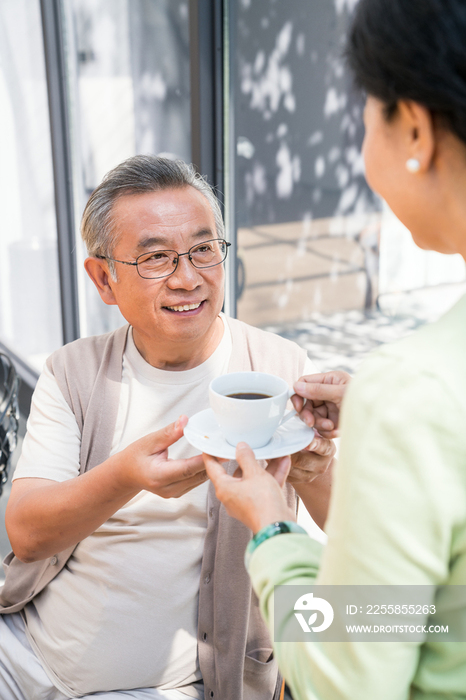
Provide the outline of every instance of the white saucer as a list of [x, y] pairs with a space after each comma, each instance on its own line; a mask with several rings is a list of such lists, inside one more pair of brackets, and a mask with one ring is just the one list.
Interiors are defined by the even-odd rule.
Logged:
[[[190, 418], [184, 430], [184, 434], [189, 443], [201, 451], [216, 457], [227, 459], [235, 459], [235, 448], [224, 439], [216, 420], [213, 411], [209, 408], [198, 413]], [[314, 430], [305, 425], [297, 416], [290, 419], [276, 431], [269, 443], [263, 447], [254, 449], [253, 451], [257, 459], [270, 459], [296, 453], [306, 447], [312, 442], [314, 435]]]

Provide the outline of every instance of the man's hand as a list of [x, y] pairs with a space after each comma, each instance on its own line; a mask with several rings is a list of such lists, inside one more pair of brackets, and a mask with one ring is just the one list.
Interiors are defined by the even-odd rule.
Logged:
[[126, 449], [119, 453], [119, 459], [129, 466], [129, 470], [127, 476], [143, 489], [149, 491], [163, 498], [178, 498], [207, 480], [202, 454], [188, 459], [172, 460], [168, 458], [168, 447], [176, 442], [182, 437], [184, 428], [188, 420], [186, 416], [181, 416], [177, 421], [154, 433], [150, 434], [131, 444]]
[[181, 416], [177, 422], [139, 440], [79, 477], [62, 482], [38, 478], [21, 478], [13, 482], [6, 514], [6, 524], [9, 538], [16, 556], [23, 561], [31, 562], [47, 558], [76, 544], [90, 535], [117, 511], [142, 490], [150, 491], [164, 498], [179, 497], [207, 479], [201, 456], [183, 460], [168, 460], [168, 447], [180, 439], [187, 421], [186, 416]]
[[305, 449], [291, 456], [291, 468], [288, 477], [288, 482], [293, 484], [302, 483], [309, 483], [326, 472], [332, 462], [336, 452], [334, 441], [315, 435], [312, 443]]
[[291, 399], [294, 406], [303, 421], [311, 427], [315, 427], [322, 437], [331, 439], [338, 436], [339, 417], [342, 401], [348, 384], [351, 378], [349, 374], [343, 371], [333, 371], [325, 373], [305, 376], [299, 379], [294, 385], [295, 394]]
[[219, 460], [211, 456], [204, 454], [204, 461], [207, 473], [215, 488], [217, 497], [224, 505], [229, 515], [239, 520], [256, 534], [264, 526], [276, 521], [289, 520], [296, 520], [295, 514], [287, 505], [282, 489], [287, 477], [290, 466], [290, 457], [285, 457], [275, 461], [273, 475], [262, 468], [255, 458], [252, 449], [245, 443], [239, 443], [236, 448], [236, 457], [239, 467], [233, 476], [228, 475], [225, 471]]
[[[326, 472], [333, 460], [336, 450], [334, 442], [320, 436], [316, 435], [308, 447], [297, 453], [291, 455], [291, 467], [287, 479], [288, 482], [294, 485], [298, 484], [309, 483]], [[280, 459], [273, 459], [268, 461], [267, 471], [273, 474]]]

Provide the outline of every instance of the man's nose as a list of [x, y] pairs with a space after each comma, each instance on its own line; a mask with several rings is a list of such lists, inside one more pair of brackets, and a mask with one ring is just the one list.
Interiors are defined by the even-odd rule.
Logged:
[[170, 288], [181, 288], [191, 290], [195, 288], [202, 282], [202, 278], [199, 272], [192, 264], [187, 254], [179, 257], [177, 266], [175, 272], [170, 275], [167, 279], [167, 283]]

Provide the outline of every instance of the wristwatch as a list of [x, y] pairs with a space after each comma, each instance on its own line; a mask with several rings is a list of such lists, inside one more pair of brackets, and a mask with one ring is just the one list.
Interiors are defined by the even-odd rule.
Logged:
[[245, 553], [245, 565], [247, 570], [252, 555], [258, 546], [268, 539], [276, 535], [291, 533], [307, 534], [306, 530], [293, 521], [277, 521], [264, 527], [255, 534], [248, 544]]

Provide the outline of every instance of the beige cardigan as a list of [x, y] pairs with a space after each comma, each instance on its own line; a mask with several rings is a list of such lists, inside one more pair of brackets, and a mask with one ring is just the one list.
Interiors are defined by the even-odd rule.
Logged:
[[[278, 700], [280, 688], [277, 665], [272, 656], [272, 644], [266, 627], [260, 615], [257, 598], [252, 590], [243, 562], [244, 551], [252, 533], [239, 522], [229, 517], [217, 499], [211, 484], [207, 500], [208, 522], [200, 580], [198, 631], [199, 664], [204, 682], [205, 697], [221, 700]], [[76, 419], [81, 433], [80, 474], [103, 462], [109, 455], [117, 416], [122, 370], [122, 361], [129, 325], [107, 334], [78, 340], [63, 347], [50, 356], [47, 363]], [[229, 372], [254, 370], [268, 372], [281, 376], [291, 385], [303, 372], [306, 355], [296, 344], [233, 319], [227, 319], [232, 335], [232, 351]], [[12, 613], [20, 610], [36, 596], [60, 572], [76, 547], [72, 547], [49, 559], [28, 564], [21, 562], [10, 552], [3, 562], [6, 580], [0, 592], [0, 613]], [[296, 496], [292, 487], [287, 485], [287, 498], [291, 506], [296, 504]], [[226, 466], [231, 473], [236, 469], [236, 462], [231, 462]]]

